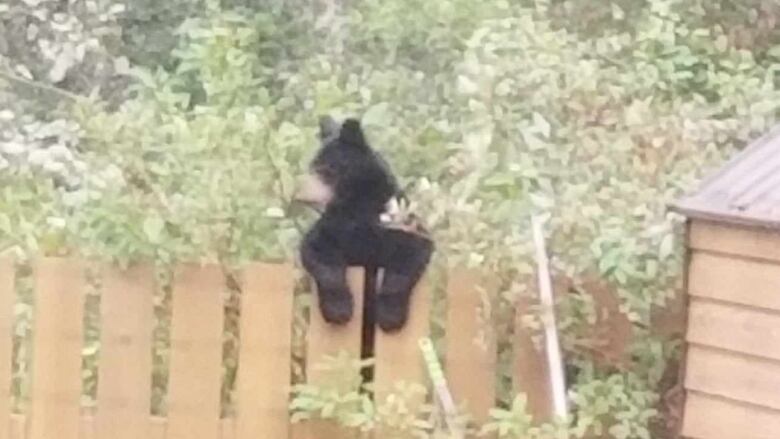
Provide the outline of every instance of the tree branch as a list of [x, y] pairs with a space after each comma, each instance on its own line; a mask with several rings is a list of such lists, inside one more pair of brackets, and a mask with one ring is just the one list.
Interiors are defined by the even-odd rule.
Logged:
[[18, 75], [6, 69], [0, 69], [0, 77], [6, 80], [23, 86], [40, 90], [51, 93], [53, 93], [72, 101], [81, 102], [87, 101], [86, 97], [72, 93], [48, 84], [33, 80], [28, 79]]

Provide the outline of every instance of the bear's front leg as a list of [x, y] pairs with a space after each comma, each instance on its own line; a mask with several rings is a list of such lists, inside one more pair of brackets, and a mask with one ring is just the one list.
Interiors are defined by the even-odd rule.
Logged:
[[353, 299], [346, 278], [346, 263], [342, 254], [337, 248], [317, 238], [316, 234], [309, 234], [304, 239], [301, 249], [301, 258], [304, 267], [313, 278], [317, 286], [319, 307], [324, 319], [330, 324], [345, 324], [351, 319], [354, 306]]
[[410, 298], [414, 288], [424, 273], [430, 260], [433, 250], [433, 244], [430, 240], [414, 234], [396, 230], [385, 230], [382, 241], [382, 257], [379, 265], [384, 268], [384, 274], [376, 298], [376, 321], [380, 328], [387, 332], [393, 332], [401, 329], [408, 319]]

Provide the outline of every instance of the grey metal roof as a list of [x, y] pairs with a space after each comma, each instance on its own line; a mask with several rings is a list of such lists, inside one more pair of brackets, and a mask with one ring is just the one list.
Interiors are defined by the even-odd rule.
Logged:
[[741, 224], [780, 228], [780, 125], [777, 125], [765, 135], [754, 141], [746, 148], [740, 152], [718, 171], [704, 180], [696, 191], [684, 197], [672, 205], [672, 209], [689, 217]]

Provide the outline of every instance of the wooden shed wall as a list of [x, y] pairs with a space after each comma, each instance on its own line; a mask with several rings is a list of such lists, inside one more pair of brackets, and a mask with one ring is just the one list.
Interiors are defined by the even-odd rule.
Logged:
[[687, 335], [688, 348], [685, 381], [687, 395], [683, 426], [683, 437], [699, 439], [780, 439], [780, 231], [737, 227], [695, 220], [691, 224], [688, 244], [691, 252], [688, 270], [689, 317]]

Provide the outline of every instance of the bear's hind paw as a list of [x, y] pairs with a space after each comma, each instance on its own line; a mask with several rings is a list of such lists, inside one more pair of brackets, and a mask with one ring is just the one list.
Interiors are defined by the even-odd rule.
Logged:
[[353, 312], [353, 302], [351, 296], [347, 295], [343, 297], [333, 298], [320, 298], [320, 309], [325, 321], [331, 324], [341, 325], [347, 323], [351, 320]]

